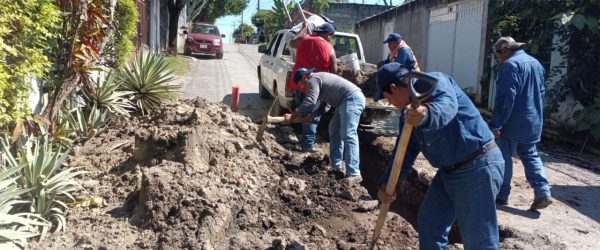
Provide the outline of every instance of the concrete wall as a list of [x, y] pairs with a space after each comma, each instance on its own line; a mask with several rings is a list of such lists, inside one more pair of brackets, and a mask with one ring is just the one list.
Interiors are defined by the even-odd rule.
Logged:
[[356, 22], [360, 20], [380, 13], [392, 8], [392, 6], [388, 6], [367, 4], [345, 3], [330, 3], [328, 8], [323, 14], [331, 19], [335, 21], [335, 24], [338, 31], [349, 32], [355, 32], [355, 26]]
[[383, 59], [387, 53], [387, 47], [382, 43], [389, 31], [392, 30], [401, 34], [412, 49], [420, 65], [426, 65], [426, 51], [430, 9], [434, 8], [441, 5], [457, 2], [456, 0], [423, 0], [419, 1], [413, 1], [386, 11], [378, 15], [367, 18], [360, 21], [356, 24], [356, 33], [360, 36], [365, 52], [366, 62], [375, 63]]

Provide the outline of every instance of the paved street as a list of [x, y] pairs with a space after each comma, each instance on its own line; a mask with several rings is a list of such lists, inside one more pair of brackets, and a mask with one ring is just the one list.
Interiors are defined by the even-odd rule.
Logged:
[[212, 57], [196, 56], [192, 63], [190, 71], [182, 80], [182, 98], [187, 98], [202, 97], [210, 101], [218, 102], [222, 102], [229, 105], [231, 98], [231, 91], [234, 84], [240, 86], [240, 96], [239, 113], [250, 116], [252, 119], [261, 117], [264, 109], [273, 100], [261, 100], [258, 94], [258, 80], [256, 72], [256, 68], [261, 56], [258, 52], [258, 45], [234, 44], [225, 44], [224, 51], [224, 58], [220, 60]]

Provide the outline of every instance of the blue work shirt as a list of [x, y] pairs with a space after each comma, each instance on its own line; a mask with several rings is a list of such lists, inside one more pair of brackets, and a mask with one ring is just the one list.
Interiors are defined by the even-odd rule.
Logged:
[[[414, 57], [411, 50], [408, 46], [401, 46], [398, 50], [397, 54], [393, 61], [393, 62], [397, 62], [405, 66], [410, 69], [415, 69], [415, 62]], [[389, 56], [383, 61], [383, 64], [386, 64], [392, 62], [390, 59], [391, 55], [387, 55]]]
[[497, 83], [494, 110], [489, 126], [493, 130], [499, 130], [503, 136], [520, 143], [535, 143], [540, 141], [543, 124], [543, 101], [545, 93], [544, 73], [544, 69], [537, 59], [529, 55], [522, 50], [517, 50], [505, 62], [500, 65], [499, 76]]
[[[430, 98], [422, 104], [428, 106], [428, 113], [420, 125], [414, 127], [404, 159], [401, 175], [406, 175], [411, 168], [418, 154], [422, 152], [433, 167], [442, 169], [451, 167], [458, 162], [462, 161], [485, 144], [493, 140], [494, 136], [483, 119], [477, 108], [451, 77], [439, 72], [428, 73], [438, 78], [438, 83]], [[390, 175], [393, 162], [393, 157], [388, 164], [386, 175], [381, 179], [380, 184], [385, 185]], [[403, 130], [405, 114], [401, 114], [400, 118], [399, 131]], [[393, 151], [394, 154], [398, 145], [399, 135]], [[418, 81], [414, 87], [419, 90]]]

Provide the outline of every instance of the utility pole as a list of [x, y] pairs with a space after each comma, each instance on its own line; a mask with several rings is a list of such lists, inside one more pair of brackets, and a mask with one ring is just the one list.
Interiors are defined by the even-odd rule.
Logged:
[[245, 41], [244, 32], [244, 13], [242, 10], [241, 17], [240, 30], [240, 34], [243, 40]]
[[260, 8], [260, 0], [258, 0], [257, 3], [257, 10], [261, 9]]

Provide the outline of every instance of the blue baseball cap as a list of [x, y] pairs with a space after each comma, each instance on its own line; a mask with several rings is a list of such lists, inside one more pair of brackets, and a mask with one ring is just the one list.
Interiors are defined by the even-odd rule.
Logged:
[[402, 36], [400, 34], [396, 33], [390, 33], [387, 38], [383, 43], [385, 44], [386, 43], [394, 41], [402, 40]]
[[307, 69], [308, 68], [304, 68], [300, 67], [302, 68], [298, 68], [295, 73], [293, 79], [296, 84], [304, 74], [305, 75], [312, 73], [313, 71], [314, 73], [315, 68]]
[[320, 26], [316, 28], [313, 29], [314, 32], [324, 32], [335, 33], [335, 26], [333, 24], [326, 22]]
[[377, 74], [377, 91], [374, 97], [375, 101], [377, 101], [384, 98], [383, 95], [384, 90], [388, 88], [389, 85], [393, 83], [398, 84], [402, 87], [406, 87], [405, 83], [400, 79], [407, 75], [411, 71], [407, 67], [399, 63], [393, 62], [383, 65], [379, 70]]

